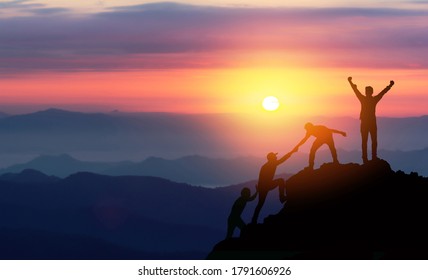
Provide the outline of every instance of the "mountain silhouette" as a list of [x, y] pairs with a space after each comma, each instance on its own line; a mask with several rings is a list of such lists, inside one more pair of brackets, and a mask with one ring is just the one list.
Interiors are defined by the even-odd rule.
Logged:
[[[86, 259], [109, 260], [113, 260], [120, 256], [126, 259], [144, 259], [153, 258], [154, 254], [137, 251], [112, 244], [99, 239], [71, 234], [61, 234], [36, 230], [20, 229], [8, 229], [0, 228], [0, 260], [35, 260], [39, 259], [48, 260], [79, 260]], [[162, 255], [160, 254], [155, 257], [162, 260]]]
[[[174, 182], [160, 178], [143, 176], [108, 176], [85, 172], [76, 173], [63, 179], [50, 177], [32, 169], [21, 173], [4, 175], [0, 181], [0, 239], [0, 259], [21, 259], [27, 257], [33, 259], [45, 259], [57, 255], [62, 259], [85, 259], [100, 258], [96, 251], [107, 253], [102, 259], [203, 259], [218, 239], [225, 236], [227, 225], [225, 221], [230, 210], [230, 205], [236, 198], [243, 186], [254, 187], [254, 181], [232, 186], [212, 189]], [[274, 197], [268, 199], [263, 214], [278, 211], [281, 205]], [[252, 208], [242, 214], [244, 219], [249, 221]], [[63, 245], [54, 245], [62, 242], [68, 242], [75, 245], [76, 249]], [[85, 246], [91, 241], [94, 246]], [[31, 182], [30, 178], [41, 178]], [[63, 253], [57, 248], [64, 248]]]
[[33, 113], [0, 118], [0, 135], [2, 142], [0, 149], [1, 153], [38, 154], [83, 153], [96, 160], [108, 157], [111, 161], [115, 159], [120, 160], [124, 158], [144, 158], [154, 154], [175, 156], [178, 150], [181, 154], [191, 154], [206, 151], [207, 147], [221, 151], [227, 148], [224, 142], [219, 139], [223, 136], [212, 129], [225, 122], [221, 117], [206, 115], [191, 116], [183, 114], [151, 113], [84, 113], [67, 111], [54, 108]]
[[170, 160], [154, 157], [150, 157], [143, 161], [132, 165], [131, 164], [118, 166], [105, 170], [103, 173], [111, 175], [129, 175], [152, 176], [164, 178], [178, 182], [183, 182], [194, 185], [215, 186], [224, 186], [241, 182], [252, 178], [257, 171], [260, 163], [258, 158], [252, 157], [241, 157], [233, 159], [213, 159], [201, 156], [194, 155], [179, 158], [174, 160]]
[[240, 237], [219, 242], [208, 256], [209, 259], [377, 259], [428, 259], [428, 230], [423, 222], [428, 209], [426, 201], [428, 193], [428, 178], [422, 177], [415, 173], [406, 174], [401, 171], [394, 172], [385, 160], [376, 160], [364, 165], [351, 163], [338, 165], [334, 164], [325, 164], [314, 170], [304, 169], [287, 180], [287, 201], [282, 210], [266, 218], [262, 224], [248, 225], [242, 232]]
[[[83, 172], [103, 173], [103, 171], [115, 168], [117, 166], [127, 166], [130, 162], [97, 162], [81, 161], [74, 158], [67, 154], [62, 154], [58, 155], [45, 155], [39, 156], [25, 163], [13, 165], [9, 167], [0, 170], [0, 174], [9, 173], [19, 173], [26, 169], [34, 169], [46, 174], [64, 178], [78, 172]], [[131, 173], [126, 175], [132, 175]]]
[[[158, 157], [150, 157], [141, 161], [134, 162], [128, 161], [108, 162], [79, 160], [67, 154], [45, 155], [39, 156], [25, 163], [13, 165], [6, 168], [0, 169], [0, 174], [11, 173], [19, 173], [26, 169], [32, 169], [40, 171], [48, 175], [64, 178], [78, 172], [89, 172], [106, 175], [117, 176], [131, 175], [136, 176], [150, 176], [159, 177], [173, 181], [210, 187], [226, 186], [243, 182], [256, 177], [261, 164], [264, 162], [264, 158], [252, 157], [222, 158], [213, 158], [195, 155], [182, 157], [175, 159], [166, 159]], [[428, 149], [413, 151], [392, 151], [380, 150], [379, 155], [390, 163], [391, 167], [395, 170], [402, 170], [407, 173], [416, 172], [424, 176], [428, 176], [428, 166], [425, 162], [428, 155]], [[307, 165], [308, 154], [304, 153], [297, 153], [280, 167], [278, 172], [291, 174], [298, 172]], [[357, 162], [361, 160], [361, 151], [352, 151], [338, 150], [339, 158], [341, 162]], [[318, 151], [316, 165], [332, 160], [328, 149]]]
[[91, 162], [78, 160], [66, 154], [59, 155], [46, 155], [40, 156], [26, 163], [13, 165], [4, 169], [0, 169], [0, 174], [9, 173], [19, 173], [26, 169], [33, 169], [38, 170], [46, 174], [64, 178], [72, 174], [79, 172], [89, 172], [107, 175], [118, 176], [130, 175], [141, 176], [151, 176], [165, 178], [177, 182], [181, 182], [196, 185], [213, 186], [211, 187], [225, 186], [242, 182], [251, 178], [257, 171], [260, 160], [255, 157], [241, 157], [233, 159], [213, 159], [196, 155], [183, 157], [177, 159], [171, 160], [155, 157], [150, 157], [140, 162], [132, 162], [128, 161], [116, 162]]
[[21, 172], [17, 174], [15, 173], [7, 173], [0, 176], [0, 181], [12, 182], [19, 183], [51, 183], [56, 182], [60, 180], [58, 177], [45, 175], [45, 174], [36, 170], [30, 169], [26, 169]]
[[118, 125], [120, 120], [109, 115], [100, 113], [84, 113], [68, 111], [54, 108], [50, 108], [50, 109], [22, 115], [13, 115], [8, 117], [4, 117], [1, 119], [0, 126], [2, 131], [11, 132], [23, 132], [21, 131], [30, 132], [34, 131], [45, 132], [52, 132], [56, 131], [61, 132], [65, 132], [77, 129], [85, 131], [93, 131], [94, 127], [100, 130], [100, 132], [104, 131], [108, 128], [113, 129]]

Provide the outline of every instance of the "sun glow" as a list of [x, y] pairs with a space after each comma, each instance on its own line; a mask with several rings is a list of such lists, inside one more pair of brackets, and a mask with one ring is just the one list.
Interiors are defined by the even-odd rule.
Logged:
[[274, 96], [269, 96], [265, 97], [262, 103], [263, 108], [268, 111], [274, 111], [278, 109], [280, 104], [278, 99]]

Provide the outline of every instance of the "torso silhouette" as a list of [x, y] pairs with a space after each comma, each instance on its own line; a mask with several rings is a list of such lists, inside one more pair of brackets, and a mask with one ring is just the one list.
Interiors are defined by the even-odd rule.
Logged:
[[317, 139], [322, 140], [328, 140], [332, 138], [332, 133], [330, 129], [325, 126], [321, 125], [314, 125], [307, 131], [309, 134], [315, 136]]
[[261, 191], [266, 190], [272, 182], [274, 178], [277, 166], [279, 164], [277, 160], [273, 161], [269, 161], [264, 164], [261, 168], [260, 170], [259, 177], [258, 186]]
[[376, 106], [378, 102], [382, 99], [378, 96], [369, 96], [357, 95], [358, 98], [361, 104], [360, 119], [362, 121], [372, 122], [376, 122]]
[[233, 205], [232, 208], [230, 216], [233, 217], [240, 217], [242, 213], [245, 208], [246, 204], [249, 200], [249, 198], [246, 198], [241, 196], [241, 197], [238, 198]]

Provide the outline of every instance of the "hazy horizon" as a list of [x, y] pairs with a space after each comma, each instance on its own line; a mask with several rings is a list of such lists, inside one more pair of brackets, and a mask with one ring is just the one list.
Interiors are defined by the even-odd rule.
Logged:
[[[275, 112], [264, 116], [248, 114], [189, 114], [167, 113], [133, 112], [84, 113], [53, 108], [33, 113], [0, 118], [1, 157], [0, 169], [16, 164], [25, 163], [42, 155], [56, 155], [67, 154], [78, 160], [89, 162], [118, 162], [123, 161], [140, 162], [150, 157], [154, 157], [172, 160], [196, 155], [213, 159], [234, 159], [244, 157], [260, 158], [260, 165], [269, 151], [277, 152], [281, 155], [290, 151], [305, 135], [304, 124], [309, 121], [348, 132], [347, 138], [338, 135], [334, 137], [339, 154], [355, 154], [351, 157], [347, 156], [347, 161], [360, 162], [361, 140], [359, 130], [359, 120], [355, 117], [320, 117], [314, 118], [292, 117]], [[398, 151], [409, 152], [427, 149], [427, 116], [404, 118], [390, 118], [378, 117], [379, 131], [379, 155], [394, 153], [400, 155]], [[308, 143], [299, 149], [302, 156], [308, 152], [312, 144]], [[294, 157], [288, 162], [292, 165], [303, 167], [307, 160], [294, 162]], [[412, 166], [411, 159], [403, 154], [403, 165]], [[324, 160], [331, 160], [329, 155]], [[324, 161], [317, 158], [318, 163]]]
[[[116, 113], [133, 114], [159, 114], [182, 115], [189, 115], [193, 116], [204, 115], [231, 115], [240, 116], [251, 115], [254, 113], [232, 112], [173, 112], [167, 111], [121, 110], [113, 107], [111, 108], [101, 106], [81, 105], [39, 105], [35, 106], [31, 105], [26, 106], [24, 105], [20, 105], [15, 107], [5, 106], [0, 104], [0, 112], [8, 116], [25, 115], [46, 111], [53, 110], [65, 111], [77, 113], [90, 114], [112, 114]], [[347, 118], [358, 119], [359, 116], [352, 113], [346, 114], [329, 116], [331, 115], [289, 114], [283, 108], [282, 112], [266, 112], [266, 115], [279, 115], [282, 117], [286, 117], [303, 119], [318, 118]], [[417, 118], [427, 116], [428, 112], [422, 114], [388, 115], [377, 114], [377, 117], [382, 118]]]

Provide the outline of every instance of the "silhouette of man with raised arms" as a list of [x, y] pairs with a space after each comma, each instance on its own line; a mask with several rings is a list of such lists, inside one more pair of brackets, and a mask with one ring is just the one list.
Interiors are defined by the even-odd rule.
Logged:
[[313, 169], [314, 165], [316, 151], [324, 144], [328, 145], [332, 155], [333, 162], [338, 164], [339, 162], [337, 158], [337, 154], [333, 138], [333, 133], [337, 133], [342, 135], [346, 137], [346, 133], [338, 130], [332, 129], [322, 125], [314, 125], [309, 122], [305, 124], [306, 133], [305, 137], [301, 140], [297, 146], [297, 148], [302, 145], [312, 136], [316, 138], [312, 145], [310, 152], [309, 159], [309, 169]]
[[283, 178], [274, 179], [275, 174], [277, 166], [281, 164], [287, 160], [295, 152], [297, 152], [297, 146], [293, 150], [279, 159], [277, 159], [277, 153], [271, 152], [267, 154], [267, 162], [261, 167], [258, 180], [257, 189], [259, 193], [259, 199], [252, 218], [252, 223], [256, 225], [258, 218], [259, 214], [264, 203], [267, 195], [269, 191], [277, 187], [279, 188], [279, 195], [281, 203], [285, 202], [285, 193], [284, 195], [285, 187], [285, 182]]
[[373, 97], [373, 89], [370, 85], [365, 88], [365, 95], [361, 94], [357, 87], [357, 85], [352, 82], [352, 77], [348, 77], [348, 80], [354, 92], [361, 104], [360, 118], [361, 122], [360, 130], [361, 134], [362, 142], [362, 155], [363, 163], [368, 163], [367, 150], [368, 135], [370, 134], [371, 138], [372, 150], [372, 160], [378, 159], [377, 154], [377, 135], [376, 112], [376, 105], [382, 98], [391, 88], [394, 84], [394, 81], [391, 80], [389, 85], [384, 89], [377, 95]]
[[[234, 230], [237, 226], [242, 232], [242, 230], [246, 225], [243, 220], [242, 221], [241, 215], [247, 203], [247, 202], [252, 201], [256, 198], [258, 192], [256, 191], [253, 196], [251, 196], [251, 192], [249, 188], [245, 187], [241, 190], [241, 195], [234, 203], [232, 207], [231, 212], [228, 218], [228, 225], [227, 234], [226, 238], [231, 238], [233, 235]], [[256, 188], [257, 190], [257, 185]]]

